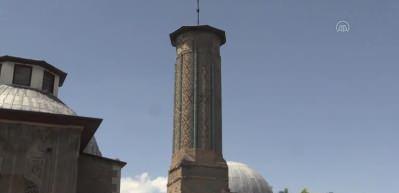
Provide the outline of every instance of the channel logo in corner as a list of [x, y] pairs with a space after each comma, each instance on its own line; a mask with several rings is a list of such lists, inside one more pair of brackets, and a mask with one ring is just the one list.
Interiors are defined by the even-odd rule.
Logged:
[[336, 31], [340, 33], [342, 33], [349, 32], [351, 28], [349, 22], [348, 22], [344, 20], [340, 20], [342, 21], [338, 21], [336, 25]]

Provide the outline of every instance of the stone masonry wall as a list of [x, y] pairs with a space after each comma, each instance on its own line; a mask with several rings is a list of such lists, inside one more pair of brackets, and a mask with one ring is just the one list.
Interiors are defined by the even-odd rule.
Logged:
[[72, 193], [76, 192], [77, 161], [79, 154], [81, 128], [70, 126], [60, 126], [39, 124], [11, 122], [0, 120], [0, 193]]
[[78, 178], [77, 193], [120, 193], [120, 188], [121, 166], [108, 159], [86, 154], [81, 154], [79, 161]]

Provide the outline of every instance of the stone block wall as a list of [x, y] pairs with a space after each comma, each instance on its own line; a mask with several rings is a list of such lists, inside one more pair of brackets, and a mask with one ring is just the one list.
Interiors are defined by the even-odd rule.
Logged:
[[78, 178], [77, 193], [120, 193], [120, 188], [121, 168], [125, 165], [119, 161], [88, 154], [81, 154], [79, 160]]
[[80, 135], [82, 128], [71, 126], [64, 126], [19, 122], [15, 122], [0, 120], [0, 193], [71, 193], [76, 192], [76, 181], [78, 161], [80, 145]]

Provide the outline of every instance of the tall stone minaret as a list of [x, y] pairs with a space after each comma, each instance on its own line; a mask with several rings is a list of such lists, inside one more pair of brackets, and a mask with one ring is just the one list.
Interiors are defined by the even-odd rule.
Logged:
[[169, 173], [167, 193], [212, 193], [229, 192], [228, 187], [228, 171], [227, 166], [222, 154], [222, 127], [221, 94], [221, 69], [220, 46], [224, 44], [226, 40], [224, 31], [215, 28], [207, 25], [201, 25], [197, 26], [184, 26], [170, 34], [172, 45], [176, 47], [177, 53], [175, 71], [175, 100], [174, 115], [173, 148], [172, 164]]

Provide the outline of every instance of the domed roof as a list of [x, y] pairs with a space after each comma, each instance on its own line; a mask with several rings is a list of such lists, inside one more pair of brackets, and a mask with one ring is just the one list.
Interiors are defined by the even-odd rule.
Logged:
[[227, 162], [229, 175], [229, 187], [231, 191], [231, 192], [238, 193], [272, 193], [272, 188], [270, 187], [266, 181], [259, 173], [254, 170], [250, 168], [245, 164], [236, 162]]
[[[77, 114], [70, 108], [57, 98], [51, 95], [48, 95], [34, 89], [18, 87], [9, 85], [4, 85], [0, 85], [0, 109], [6, 109], [39, 112], [56, 114], [69, 115], [76, 116]], [[83, 151], [86, 153], [101, 156], [101, 152], [97, 144], [95, 137], [93, 137]]]
[[68, 115], [77, 115], [74, 111], [64, 104], [57, 98], [43, 93], [39, 91], [32, 89], [12, 86], [2, 84], [4, 85], [0, 85], [0, 108], [6, 109], [17, 110], [30, 111], [48, 113]]

